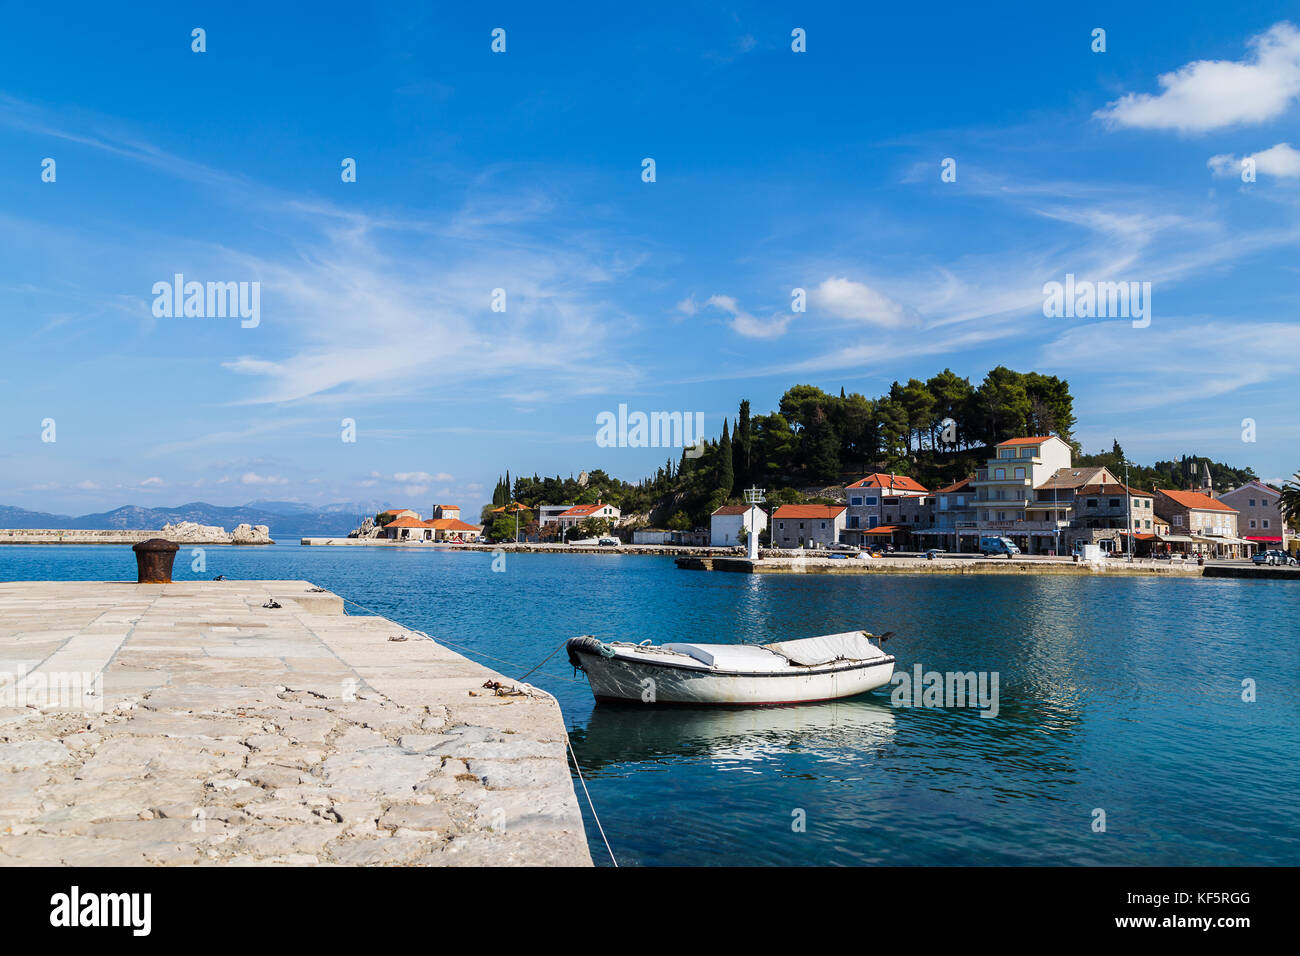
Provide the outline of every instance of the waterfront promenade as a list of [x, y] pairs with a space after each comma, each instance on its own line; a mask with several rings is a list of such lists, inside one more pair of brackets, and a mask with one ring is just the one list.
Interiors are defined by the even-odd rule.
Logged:
[[564, 725], [557, 701], [538, 691], [517, 693], [508, 679], [380, 616], [344, 616], [342, 599], [305, 581], [229, 581], [147, 585], [69, 581], [0, 583], [0, 865], [296, 864], [393, 865], [591, 865], [567, 760]]

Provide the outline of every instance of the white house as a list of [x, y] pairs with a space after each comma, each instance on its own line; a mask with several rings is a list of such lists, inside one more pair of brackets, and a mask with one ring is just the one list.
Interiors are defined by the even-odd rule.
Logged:
[[556, 522], [559, 516], [574, 506], [571, 504], [565, 504], [561, 505], [540, 505], [537, 509], [537, 520], [540, 528]]
[[607, 519], [613, 523], [618, 521], [621, 515], [620, 509], [599, 501], [594, 504], [587, 504], [575, 505], [560, 513], [554, 519], [561, 529], [576, 527], [580, 523], [590, 518], [600, 518]]
[[711, 514], [710, 545], [716, 547], [730, 547], [742, 545], [741, 529], [747, 534], [760, 533], [768, 527], [768, 515], [760, 508], [752, 508], [748, 505], [724, 505]]

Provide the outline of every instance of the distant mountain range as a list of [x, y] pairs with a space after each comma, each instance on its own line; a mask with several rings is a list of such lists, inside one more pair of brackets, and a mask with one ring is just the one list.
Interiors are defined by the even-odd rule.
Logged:
[[354, 502], [317, 506], [285, 501], [255, 501], [242, 506], [224, 507], [201, 502], [193, 502], [170, 508], [150, 508], [128, 505], [107, 512], [74, 516], [59, 515], [0, 505], [0, 528], [21, 529], [106, 529], [149, 530], [161, 529], [165, 524], [184, 521], [221, 526], [230, 532], [237, 524], [268, 525], [272, 539], [288, 541], [305, 536], [342, 536], [356, 528], [362, 516], [375, 514], [388, 504]]

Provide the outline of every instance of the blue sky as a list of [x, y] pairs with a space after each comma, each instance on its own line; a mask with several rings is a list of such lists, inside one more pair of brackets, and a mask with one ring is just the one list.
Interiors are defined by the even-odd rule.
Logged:
[[[596, 466], [634, 480], [678, 451], [596, 447], [596, 415], [612, 409], [702, 411], [710, 434], [744, 397], [765, 412], [796, 382], [877, 395], [892, 381], [950, 368], [975, 380], [997, 363], [1069, 378], [1085, 450], [1107, 450], [1113, 437], [1141, 462], [1197, 451], [1277, 479], [1300, 468], [1294, 372], [1300, 349], [1300, 34], [1294, 5], [1217, 6], [1094, 4], [1086, 11], [790, 4], [699, 9], [693, 4], [468, 7], [354, 3], [307, 14], [260, 4], [85, 6], [5, 5], [0, 50], [0, 304], [8, 355], [0, 366], [0, 502], [62, 513], [199, 500], [454, 502], [475, 511], [502, 471], [565, 475]], [[1152, 283], [1152, 320], [1045, 318], [1042, 285], [1065, 277]], [[260, 281], [261, 320], [154, 317], [152, 286], [180, 272], [193, 281]], [[790, 312], [793, 287], [808, 290], [807, 312]], [[357, 182], [340, 181], [343, 158], [357, 160]], [[1241, 182], [1243, 157], [1256, 158], [1256, 182]], [[357, 442], [340, 440], [342, 418], [356, 420]], [[941, 182], [941, 160], [957, 160], [956, 182]], [[807, 53], [791, 51], [793, 28], [806, 30]], [[206, 30], [206, 53], [191, 51], [193, 27]], [[495, 27], [506, 29], [506, 53], [489, 49]], [[506, 289], [506, 312], [490, 310], [494, 288]], [[656, 182], [642, 182], [643, 158], [656, 160]], [[41, 182], [44, 158], [56, 160], [56, 181]], [[44, 419], [55, 419], [57, 441], [41, 442]], [[1242, 441], [1242, 419], [1256, 421], [1256, 442]], [[1096, 27], [1106, 29], [1106, 52], [1091, 51]]]

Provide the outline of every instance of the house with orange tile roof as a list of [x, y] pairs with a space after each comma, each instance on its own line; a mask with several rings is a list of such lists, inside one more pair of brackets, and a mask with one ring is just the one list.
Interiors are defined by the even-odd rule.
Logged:
[[847, 509], [845, 505], [788, 504], [779, 506], [771, 517], [772, 530], [771, 539], [772, 546], [778, 548], [819, 547], [825, 548], [840, 542], [846, 523]]
[[467, 523], [459, 520], [459, 507], [440, 505], [435, 507], [435, 518], [426, 521], [410, 513], [404, 513], [384, 527], [383, 536], [391, 540], [414, 542], [464, 543], [478, 537], [481, 532], [481, 526]]
[[562, 532], [573, 528], [590, 518], [610, 520], [612, 526], [621, 516], [621, 510], [603, 501], [598, 500], [595, 504], [584, 504], [574, 505], [555, 515], [555, 522]]
[[1179, 541], [1185, 551], [1219, 557], [1239, 557], [1248, 552], [1252, 543], [1238, 536], [1238, 511], [1223, 501], [1199, 492], [1160, 489], [1155, 492], [1154, 507], [1157, 514], [1169, 521], [1171, 538], [1190, 538], [1190, 541]]
[[913, 532], [933, 524], [933, 514], [927, 489], [914, 479], [904, 475], [873, 473], [845, 486], [847, 508], [843, 541], [859, 545], [870, 544], [901, 543], [901, 539], [908, 539]]

